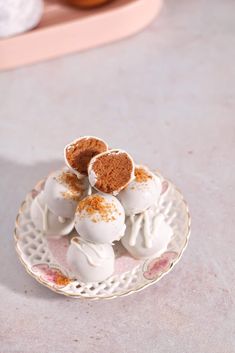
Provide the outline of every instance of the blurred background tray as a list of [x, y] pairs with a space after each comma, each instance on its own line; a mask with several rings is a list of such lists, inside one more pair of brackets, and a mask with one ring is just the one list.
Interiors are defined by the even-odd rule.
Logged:
[[63, 0], [47, 0], [45, 3], [45, 8], [42, 20], [39, 26], [33, 30], [11, 38], [4, 39], [0, 39], [0, 70], [9, 69], [56, 57], [78, 51], [84, 50], [117, 40], [133, 34], [142, 29], [151, 22], [158, 13], [161, 7], [162, 0], [117, 0], [109, 4], [94, 10], [81, 10], [68, 5]]

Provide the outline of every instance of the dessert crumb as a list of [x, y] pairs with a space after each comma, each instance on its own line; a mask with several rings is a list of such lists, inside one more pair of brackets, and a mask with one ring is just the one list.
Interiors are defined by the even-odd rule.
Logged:
[[117, 218], [113, 215], [117, 211], [116, 206], [112, 203], [107, 203], [104, 197], [103, 197], [99, 195], [93, 195], [87, 197], [79, 202], [77, 209], [78, 212], [82, 213], [82, 211], [86, 211], [87, 215], [93, 216], [92, 219], [93, 222], [97, 224], [98, 220], [95, 216], [98, 212], [101, 220], [106, 222], [113, 221]]
[[142, 183], [140, 182], [146, 182], [150, 179], [152, 179], [152, 177], [148, 172], [147, 170], [141, 167], [137, 167], [136, 169], [135, 167], [135, 174], [136, 182]]

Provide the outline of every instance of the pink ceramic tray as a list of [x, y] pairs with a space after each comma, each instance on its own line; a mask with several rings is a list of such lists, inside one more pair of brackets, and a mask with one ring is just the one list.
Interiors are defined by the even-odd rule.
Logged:
[[161, 8], [162, 0], [116, 0], [107, 5], [94, 10], [79, 10], [76, 8], [68, 5], [62, 0], [46, 0], [44, 15], [40, 25], [35, 29], [29, 32], [7, 39], [0, 40], [0, 70], [13, 68], [70, 53], [83, 50], [120, 39], [135, 33], [143, 28], [153, 20]]

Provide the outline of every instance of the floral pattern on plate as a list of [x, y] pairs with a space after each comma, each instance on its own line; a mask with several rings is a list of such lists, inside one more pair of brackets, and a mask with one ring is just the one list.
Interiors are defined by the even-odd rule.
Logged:
[[67, 276], [62, 273], [59, 269], [55, 267], [51, 267], [46, 264], [38, 264], [33, 266], [33, 271], [38, 274], [41, 278], [43, 280], [48, 283], [60, 288], [66, 287], [71, 281]]
[[154, 280], [159, 277], [159, 275], [163, 272], [167, 271], [170, 267], [173, 261], [177, 256], [177, 252], [166, 252], [159, 257], [155, 259], [149, 260], [146, 261], [143, 267], [143, 275], [146, 279], [150, 280]]

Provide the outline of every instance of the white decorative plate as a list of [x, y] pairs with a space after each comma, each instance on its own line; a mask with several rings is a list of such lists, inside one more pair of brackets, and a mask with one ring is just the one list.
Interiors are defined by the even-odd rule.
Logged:
[[172, 228], [173, 234], [165, 252], [158, 258], [153, 257], [146, 260], [137, 260], [132, 258], [119, 242], [114, 247], [116, 258], [114, 275], [108, 279], [102, 282], [86, 283], [82, 283], [74, 279], [71, 274], [66, 263], [66, 253], [72, 234], [59, 239], [48, 239], [40, 232], [36, 230], [30, 218], [29, 210], [33, 199], [43, 187], [44, 182], [40, 182], [26, 197], [21, 206], [17, 216], [14, 234], [15, 238], [17, 252], [21, 261], [28, 273], [34, 277], [37, 281], [58, 293], [76, 298], [97, 299], [110, 299], [130, 294], [139, 291], [156, 282], [171, 270], [181, 257], [187, 245], [190, 233], [190, 224], [191, 222], [188, 207], [182, 195], [176, 187], [158, 173], [156, 174], [161, 178], [163, 187], [157, 212], [163, 214], [165, 222]]

